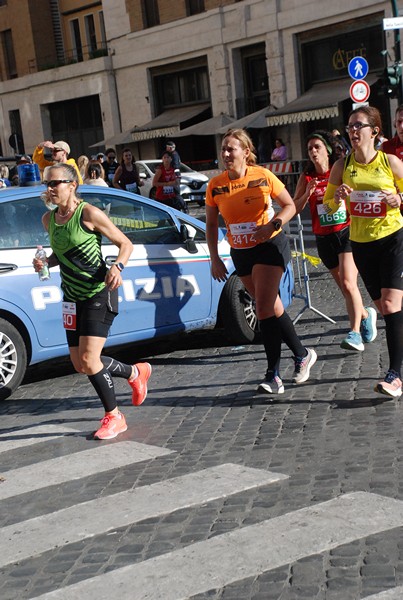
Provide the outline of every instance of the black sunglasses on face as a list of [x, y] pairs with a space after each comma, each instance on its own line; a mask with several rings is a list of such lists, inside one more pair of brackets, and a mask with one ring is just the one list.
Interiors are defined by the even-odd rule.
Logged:
[[71, 180], [52, 180], [44, 182], [47, 187], [54, 188], [58, 186], [59, 184], [64, 183], [70, 183], [73, 181]]

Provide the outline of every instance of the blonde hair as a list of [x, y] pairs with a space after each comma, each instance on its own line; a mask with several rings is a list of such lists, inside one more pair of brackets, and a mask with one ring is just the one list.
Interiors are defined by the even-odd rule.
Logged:
[[82, 177], [83, 177], [86, 171], [87, 166], [89, 162], [89, 158], [85, 155], [80, 155], [77, 160], [77, 166], [79, 170]]
[[256, 151], [254, 146], [252, 140], [247, 132], [243, 129], [237, 129], [229, 129], [225, 134], [223, 138], [223, 142], [227, 137], [233, 137], [238, 140], [243, 150], [247, 148], [251, 151], [246, 161], [246, 165], [256, 165], [257, 161]]
[[[52, 180], [50, 175], [53, 170], [58, 169], [63, 170], [63, 178], [71, 181], [76, 183], [75, 194], [77, 199], [82, 203], [82, 199], [78, 196], [77, 190], [79, 183], [78, 174], [74, 166], [66, 163], [56, 163], [46, 168], [46, 179], [43, 180], [46, 186], [46, 180]], [[41, 193], [41, 199], [45, 204], [47, 208], [53, 209], [54, 207], [52, 202], [48, 193], [48, 189]]]

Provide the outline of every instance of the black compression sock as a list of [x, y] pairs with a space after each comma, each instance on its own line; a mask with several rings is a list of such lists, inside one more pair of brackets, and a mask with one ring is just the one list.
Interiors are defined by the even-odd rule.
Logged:
[[110, 373], [114, 377], [129, 379], [132, 376], [132, 366], [120, 362], [110, 357], [102, 355], [100, 358], [103, 365]]
[[89, 375], [88, 377], [90, 381], [98, 395], [103, 405], [106, 412], [112, 412], [117, 406], [113, 380], [109, 372], [104, 367], [101, 371], [94, 375]]

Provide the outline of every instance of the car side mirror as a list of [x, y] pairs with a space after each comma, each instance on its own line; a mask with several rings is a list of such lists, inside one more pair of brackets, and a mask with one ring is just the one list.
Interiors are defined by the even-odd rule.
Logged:
[[147, 177], [150, 177], [145, 173], [147, 172], [142, 171], [140, 172], [139, 173], [139, 177], [142, 179], [147, 179]]
[[181, 224], [180, 229], [180, 234], [181, 240], [185, 245], [186, 250], [191, 254], [194, 254], [198, 252], [196, 244], [194, 240], [196, 233], [196, 229], [189, 224]]

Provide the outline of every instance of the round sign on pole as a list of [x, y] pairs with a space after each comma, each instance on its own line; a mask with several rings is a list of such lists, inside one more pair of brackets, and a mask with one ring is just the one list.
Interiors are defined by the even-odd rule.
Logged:
[[350, 87], [350, 98], [356, 103], [362, 103], [369, 99], [370, 93], [370, 87], [366, 81], [362, 80], [357, 80], [352, 83]]
[[368, 63], [364, 57], [357, 56], [350, 60], [348, 67], [348, 72], [350, 77], [356, 80], [363, 80], [367, 76], [369, 68]]

